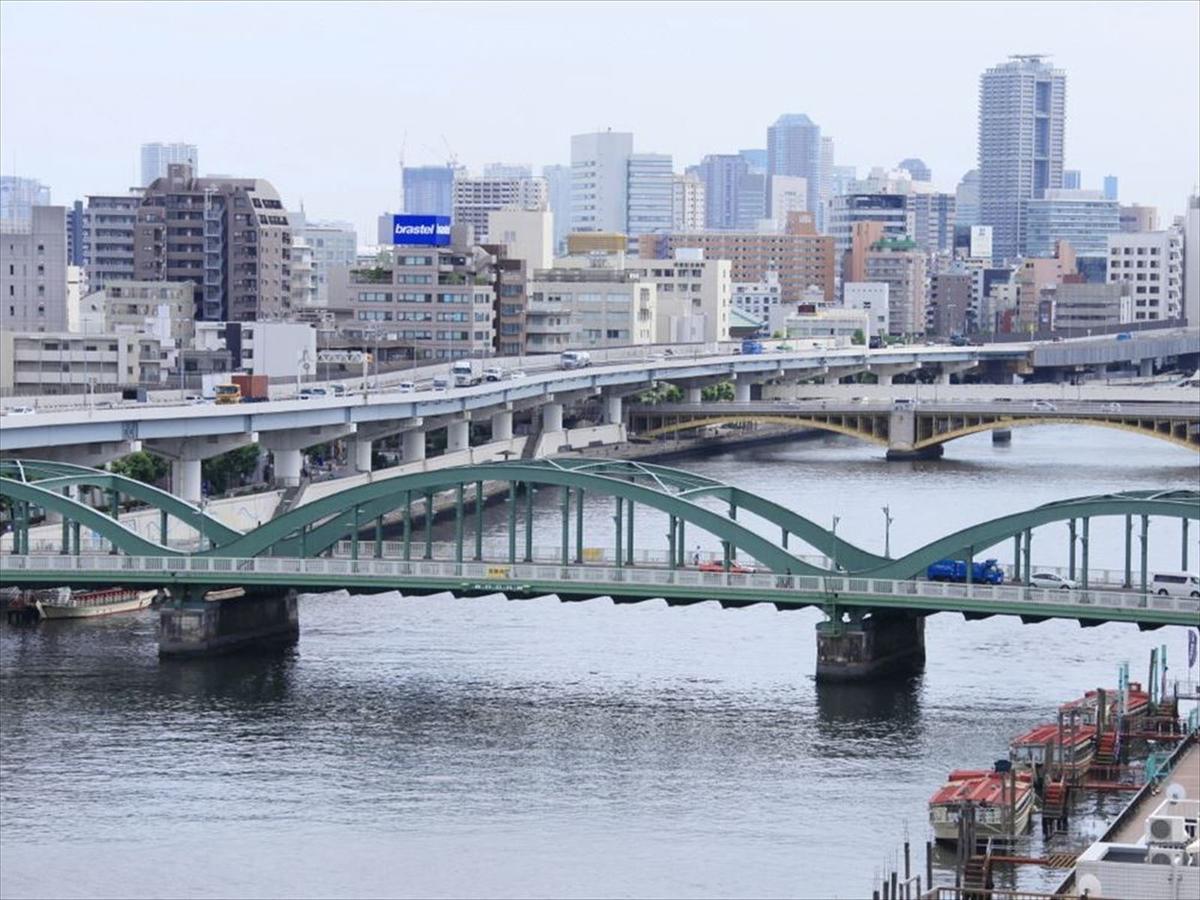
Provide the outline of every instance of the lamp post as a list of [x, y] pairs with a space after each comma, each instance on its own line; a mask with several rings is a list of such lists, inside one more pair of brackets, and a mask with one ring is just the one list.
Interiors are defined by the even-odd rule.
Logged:
[[890, 505], [886, 505], [881, 508], [885, 521], [885, 550], [884, 554], [886, 558], [890, 559], [890, 526], [894, 520], [890, 515]]
[[837, 527], [841, 517], [834, 515], [832, 518], [832, 534], [833, 538], [832, 557], [832, 569], [835, 576], [838, 572], [837, 553]]

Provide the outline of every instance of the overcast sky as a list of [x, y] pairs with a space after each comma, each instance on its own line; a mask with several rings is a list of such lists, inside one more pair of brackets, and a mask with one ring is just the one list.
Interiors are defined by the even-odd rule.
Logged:
[[1047, 53], [1067, 74], [1066, 167], [1082, 169], [1084, 188], [1098, 188], [1105, 173], [1119, 176], [1121, 201], [1154, 204], [1168, 223], [1200, 178], [1200, 5], [1193, 2], [1145, 3], [627, 4], [400, 4], [251, 3], [67, 4], [5, 0], [0, 9], [0, 167], [4, 173], [35, 177], [51, 186], [56, 204], [136, 184], [140, 142], [183, 141], [198, 144], [202, 172], [264, 177], [273, 183], [290, 209], [303, 201], [310, 218], [347, 218], [358, 226], [361, 244], [373, 240], [375, 216], [397, 205], [401, 142], [409, 164], [445, 162], [449, 148], [473, 171], [488, 162], [567, 163], [570, 134], [607, 128], [634, 132], [637, 151], [672, 153], [678, 170], [710, 153], [765, 146], [766, 127], [782, 112], [807, 113], [836, 143], [836, 162], [866, 169], [916, 155], [932, 166], [934, 182], [947, 191], [976, 163], [978, 78], [982, 70], [1013, 53]]

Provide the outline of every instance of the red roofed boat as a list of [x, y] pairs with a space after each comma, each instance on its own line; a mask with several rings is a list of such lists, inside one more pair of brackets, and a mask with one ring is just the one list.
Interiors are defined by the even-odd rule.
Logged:
[[[1063, 704], [1059, 709], [1066, 717], [1074, 710], [1078, 710], [1079, 721], [1087, 725], [1096, 725], [1101, 692], [1100, 690], [1087, 691], [1084, 696]], [[1143, 690], [1139, 682], [1130, 682], [1127, 703], [1124, 715], [1127, 722], [1134, 724], [1148, 714], [1150, 706], [1149, 693]], [[1117, 717], [1120, 700], [1120, 691], [1113, 689], [1103, 691], [1105, 711], [1104, 716], [1105, 729], [1108, 730]]]
[[[947, 783], [936, 792], [929, 801], [930, 821], [936, 840], [940, 843], [957, 843], [959, 835], [959, 821], [963, 809], [969, 804], [975, 807], [976, 839], [999, 838], [1022, 835], [1028, 827], [1034, 804], [1034, 792], [1032, 778], [1029, 772], [1004, 773], [986, 770], [957, 770], [950, 773]], [[1006, 779], [1011, 780], [1013, 795], [1010, 799]]]
[[1063, 748], [1059, 749], [1059, 725], [1051, 723], [1037, 726], [1010, 741], [1010, 760], [1015, 768], [1032, 771], [1039, 778], [1048, 764], [1052, 761], [1062, 769], [1064, 774], [1074, 772], [1077, 777], [1083, 777], [1091, 763], [1096, 751], [1096, 725], [1076, 725], [1073, 731], [1065, 722], [1062, 730]]

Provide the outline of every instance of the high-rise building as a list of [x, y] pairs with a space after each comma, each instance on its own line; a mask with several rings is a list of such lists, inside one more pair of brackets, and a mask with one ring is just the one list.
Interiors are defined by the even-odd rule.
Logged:
[[926, 325], [926, 272], [925, 255], [912, 240], [886, 238], [876, 243], [866, 254], [865, 267], [866, 281], [888, 283], [889, 324], [888, 331], [894, 335], [915, 335], [924, 333]]
[[624, 232], [632, 237], [648, 234], [669, 232], [672, 228], [674, 216], [673, 210], [674, 198], [673, 169], [672, 157], [668, 154], [636, 153], [628, 156], [627, 197], [626, 205], [627, 217]]
[[1184, 256], [1184, 314], [1190, 326], [1200, 326], [1200, 195], [1194, 194], [1188, 198], [1184, 222], [1183, 248]]
[[926, 312], [927, 331], [941, 336], [964, 335], [974, 330], [974, 324], [970, 319], [975, 278], [973, 273], [964, 268], [935, 274], [930, 277], [929, 301]]
[[1064, 170], [1063, 177], [1063, 189], [1068, 190], [1078, 190], [1082, 189], [1081, 180], [1081, 171], [1076, 169]]
[[11, 331], [62, 332], [68, 327], [67, 285], [66, 212], [65, 207], [33, 205], [27, 220], [0, 222], [0, 259], [0, 328]]
[[913, 238], [916, 229], [913, 212], [909, 203], [912, 195], [900, 193], [857, 193], [835, 197], [831, 200], [827, 232], [833, 237], [838, 258], [851, 249], [853, 225], [858, 222], [869, 221], [881, 222], [883, 226], [882, 237]]
[[689, 232], [703, 230], [706, 226], [706, 196], [704, 183], [698, 175], [692, 172], [685, 174], [672, 176], [673, 195], [672, 206], [672, 231], [677, 232], [685, 231]]
[[142, 195], [139, 189], [123, 195], [88, 195], [83, 218], [84, 261], [89, 290], [94, 291], [103, 290], [110, 281], [134, 281], [134, 258], [135, 226]]
[[402, 175], [404, 213], [415, 215], [428, 215], [453, 216], [453, 196], [456, 171], [452, 165], [431, 165], [433, 166], [404, 167]]
[[1009, 61], [986, 70], [980, 77], [979, 128], [980, 224], [992, 226], [996, 258], [1013, 260], [1020, 254], [1024, 241], [1023, 201], [1043, 198], [1048, 190], [1062, 188], [1065, 118], [1066, 75], [1062, 70], [1054, 69], [1038, 55], [1012, 56]]
[[572, 177], [571, 167], [566, 165], [549, 165], [542, 168], [542, 177], [547, 181], [548, 199], [548, 208], [553, 213], [554, 241], [555, 254], [561, 252], [565, 245], [566, 236], [571, 226], [571, 206], [570, 202]]
[[506, 258], [520, 260], [525, 264], [524, 272], [531, 273], [537, 269], [551, 268], [555, 254], [553, 213], [544, 209], [506, 209], [489, 212], [487, 232], [490, 236], [491, 245], [504, 246]]
[[733, 154], [715, 154], [704, 157], [699, 165], [692, 170], [704, 184], [705, 188], [707, 228], [717, 230], [730, 230], [737, 227], [739, 186], [741, 177], [750, 173], [748, 164], [742, 156]]
[[773, 175], [768, 177], [767, 182], [770, 195], [767, 199], [767, 208], [771, 210], [770, 217], [774, 224], [775, 230], [782, 231], [786, 225], [788, 215], [793, 212], [808, 212], [807, 179], [797, 176]]
[[786, 114], [779, 117], [767, 132], [768, 174], [797, 176], [807, 178], [808, 194], [807, 209], [815, 214], [818, 230], [823, 230], [824, 222], [823, 201], [832, 169], [832, 154], [830, 148], [823, 148], [820, 128], [805, 114]]
[[735, 226], [739, 231], [755, 231], [767, 216], [767, 181], [769, 176], [761, 173], [749, 172], [739, 176], [737, 183]]
[[1158, 212], [1156, 207], [1133, 204], [1134, 205], [1120, 205], [1119, 210], [1120, 232], [1149, 232], [1158, 230]]
[[768, 174], [769, 155], [767, 149], [740, 149], [737, 154], [747, 163], [749, 173], [754, 174]]
[[908, 171], [914, 181], [929, 182], [932, 180], [931, 171], [927, 164], [922, 160], [918, 158], [908, 158], [901, 161], [896, 168]]
[[953, 247], [954, 230], [956, 223], [956, 196], [952, 194], [937, 192], [913, 192], [908, 195], [908, 204], [912, 214], [913, 226], [913, 237], [921, 248], [930, 253], [951, 254]]
[[627, 226], [628, 179], [629, 161], [633, 147], [633, 133], [609, 131], [575, 135], [571, 139], [571, 166], [570, 231], [624, 232]]
[[1098, 191], [1048, 190], [1043, 197], [1024, 201], [1025, 242], [1022, 249], [1023, 256], [1049, 257], [1053, 255], [1056, 242], [1063, 240], [1068, 242], [1078, 257], [1103, 257], [1107, 255], [1107, 237], [1121, 230], [1117, 201], [1106, 200]]
[[513, 179], [533, 177], [532, 166], [525, 164], [518, 164], [498, 162], [483, 165], [483, 174], [484, 178], [508, 178]]
[[1105, 199], [1113, 201], [1118, 200], [1118, 177], [1113, 175], [1106, 175], [1103, 180], [1103, 192]]
[[831, 180], [829, 188], [829, 199], [853, 191], [851, 186], [857, 179], [857, 167], [851, 166], [834, 165], [832, 169]]
[[141, 186], [146, 187], [155, 180], [167, 176], [169, 164], [188, 164], [194, 172], [199, 173], [197, 145], [182, 143], [146, 143], [141, 145], [140, 155], [141, 167]]
[[76, 200], [66, 212], [67, 244], [67, 251], [68, 265], [80, 267], [84, 265], [85, 248], [84, 229], [84, 210], [82, 201]]
[[980, 225], [980, 207], [979, 192], [980, 178], [978, 169], [973, 169], [964, 174], [956, 189], [956, 224], [969, 226]]
[[1176, 230], [1145, 233], [1125, 233], [1111, 234], [1108, 239], [1108, 259], [1107, 280], [1109, 284], [1128, 281], [1132, 299], [1133, 321], [1148, 321], [1177, 318], [1183, 314], [1184, 263], [1183, 256], [1183, 235]]
[[166, 177], [154, 180], [146, 189], [137, 213], [134, 237], [134, 274], [137, 281], [190, 281], [198, 286], [196, 319], [212, 321], [250, 321], [286, 317], [292, 308], [291, 259], [292, 232], [286, 212], [275, 188], [266, 180], [195, 176], [189, 164], [171, 164]]
[[51, 199], [50, 189], [35, 179], [16, 176], [0, 176], [0, 225], [23, 222], [26, 226], [30, 222], [33, 206], [49, 206]]
[[475, 242], [496, 242], [488, 234], [488, 216], [492, 211], [511, 208], [520, 209], [546, 209], [549, 203], [547, 182], [544, 178], [524, 177], [470, 177], [460, 176], [455, 179], [453, 185], [453, 222], [460, 225], [468, 224], [474, 229]]
[[[357, 233], [352, 223], [341, 221], [309, 221], [303, 211], [297, 212], [288, 211], [288, 216], [293, 232], [293, 241], [298, 236], [303, 238], [309, 260], [313, 290], [311, 303], [320, 306], [329, 305], [329, 275], [334, 266], [354, 266], [357, 255]], [[387, 240], [391, 240], [390, 216]]]

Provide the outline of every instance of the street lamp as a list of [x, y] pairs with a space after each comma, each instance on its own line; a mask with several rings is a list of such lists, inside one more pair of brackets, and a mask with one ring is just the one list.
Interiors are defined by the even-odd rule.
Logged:
[[832, 518], [832, 534], [833, 538], [832, 557], [832, 569], [835, 576], [838, 572], [837, 553], [837, 527], [841, 517], [834, 515]]
[[890, 515], [890, 505], [886, 505], [880, 508], [883, 513], [885, 521], [885, 558], [890, 559], [890, 526], [894, 520]]

